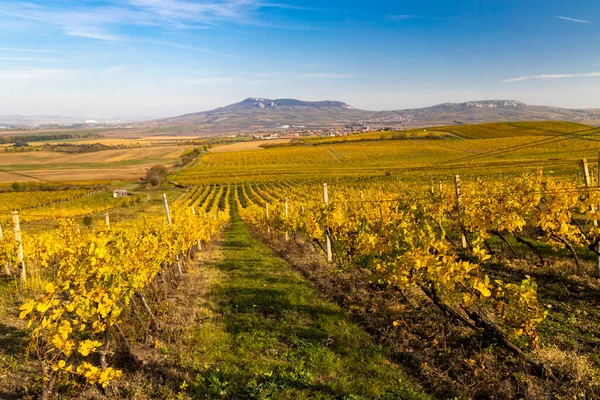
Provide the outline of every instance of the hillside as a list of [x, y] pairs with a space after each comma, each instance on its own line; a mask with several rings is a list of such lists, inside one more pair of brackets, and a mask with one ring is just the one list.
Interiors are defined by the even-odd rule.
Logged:
[[385, 131], [376, 131], [342, 136], [322, 138], [306, 138], [301, 142], [313, 145], [322, 144], [341, 143], [359, 141], [382, 140], [449, 139], [487, 139], [536, 136], [556, 136], [571, 133], [577, 133], [592, 129], [590, 125], [572, 122], [560, 121], [553, 122], [545, 121], [537, 121], [535, 122], [509, 122], [466, 125], [442, 126], [424, 129], [425, 128]]
[[502, 121], [511, 122], [526, 121], [559, 120], [577, 122], [600, 122], [600, 109], [567, 109], [558, 107], [530, 105], [514, 100], [486, 100], [461, 103], [446, 103], [424, 108], [390, 111], [383, 111], [377, 114], [375, 118], [382, 121], [392, 121], [403, 119], [426, 124], [438, 125], [443, 124], [471, 124]]
[[375, 126], [413, 126], [473, 124], [506, 121], [507, 122], [552, 120], [591, 123], [600, 123], [600, 110], [567, 109], [555, 107], [529, 105], [513, 100], [490, 100], [459, 103], [446, 103], [424, 108], [388, 111], [371, 111], [358, 109], [340, 101], [304, 101], [293, 99], [248, 98], [238, 103], [208, 111], [188, 114], [156, 121], [161, 125], [176, 124], [194, 124], [217, 128], [258, 128], [271, 129], [285, 125], [291, 128], [316, 127], [354, 123]]
[[278, 99], [274, 100], [262, 98], [247, 98], [241, 102], [209, 111], [189, 114], [161, 120], [160, 123], [170, 124], [187, 123], [234, 127], [275, 127], [283, 124], [301, 126], [310, 126], [328, 124], [344, 123], [368, 118], [373, 112], [355, 109], [345, 103], [337, 101], [303, 101], [292, 99]]

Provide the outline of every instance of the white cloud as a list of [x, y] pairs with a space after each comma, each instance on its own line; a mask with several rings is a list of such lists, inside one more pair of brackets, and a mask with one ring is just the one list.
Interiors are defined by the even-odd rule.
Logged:
[[186, 50], [198, 52], [225, 57], [231, 57], [233, 58], [240, 57], [239, 55], [219, 52], [204, 48], [195, 46], [192, 46], [175, 42], [163, 41], [140, 41], [138, 42], [153, 44], [155, 45], [171, 47], [183, 50]]
[[0, 57], [0, 61], [15, 61], [22, 62], [20, 61], [35, 62], [52, 62], [57, 63], [68, 62], [68, 60], [58, 59], [38, 58], [34, 58], [12, 57]]
[[333, 73], [307, 73], [305, 74], [301, 74], [300, 77], [312, 79], [350, 79], [354, 77], [355, 76], [351, 74]]
[[64, 32], [66, 35], [98, 40], [114, 42], [120, 42], [128, 40], [123, 36], [117, 35], [95, 28], [67, 27]]
[[0, 51], [11, 52], [22, 52], [43, 53], [59, 53], [61, 52], [55, 50], [39, 49], [35, 49], [15, 48], [0, 48]]
[[389, 15], [385, 18], [390, 21], [400, 21], [405, 20], [421, 18], [419, 16], [403, 14], [398, 14], [400, 15]]
[[539, 79], [562, 79], [573, 78], [596, 77], [600, 77], [600, 72], [592, 72], [590, 73], [568, 74], [544, 74], [528, 76], [524, 76], [520, 77], [507, 79], [503, 80], [503, 82], [515, 82], [532, 80]]
[[572, 22], [578, 23], [591, 24], [591, 21], [578, 19], [562, 16], [553, 16], [556, 18]]
[[113, 74], [117, 73], [122, 72], [130, 68], [128, 65], [118, 65], [120, 66], [115, 66], [108, 68], [103, 71], [106, 74]]
[[51, 2], [37, 4], [10, 0], [5, 0], [0, 3], [0, 15], [21, 19], [42, 22], [47, 26], [56, 29], [68, 35], [112, 42], [129, 40], [132, 38], [121, 35], [120, 32], [129, 31], [128, 27], [151, 27], [165, 31], [192, 29], [220, 28], [246, 33], [230, 26], [233, 24], [286, 29], [313, 29], [312, 27], [300, 26], [289, 23], [278, 25], [269, 20], [260, 19], [259, 10], [267, 8], [285, 8], [295, 10], [304, 10], [323, 11], [318, 9], [314, 9], [285, 4], [270, 3], [253, 0], [192, 1], [188, 0], [112, 0], [107, 3], [95, 2], [75, 2], [69, 7], [54, 6]]
[[78, 72], [73, 70], [57, 69], [31, 68], [16, 68], [14, 69], [0, 69], [0, 80], [13, 82], [18, 81], [41, 80], [50, 80], [65, 79], [73, 77]]

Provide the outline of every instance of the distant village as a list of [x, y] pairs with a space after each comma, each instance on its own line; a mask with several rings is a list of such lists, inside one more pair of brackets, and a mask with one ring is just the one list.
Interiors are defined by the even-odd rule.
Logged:
[[[252, 134], [253, 138], [265, 140], [290, 139], [302, 137], [318, 136], [325, 137], [334, 137], [345, 136], [353, 134], [371, 132], [397, 130], [403, 130], [389, 127], [352, 126], [327, 128], [316, 129], [316, 128], [307, 129], [303, 126], [285, 125], [281, 125], [275, 130], [268, 130], [262, 131]], [[238, 135], [232, 135], [233, 138]]]

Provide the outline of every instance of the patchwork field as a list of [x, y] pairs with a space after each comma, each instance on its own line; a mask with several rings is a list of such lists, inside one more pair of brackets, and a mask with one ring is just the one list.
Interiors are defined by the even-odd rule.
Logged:
[[109, 150], [80, 154], [72, 154], [49, 151], [37, 151], [20, 153], [16, 152], [0, 152], [0, 182], [25, 181], [37, 180], [44, 181], [78, 181], [101, 180], [137, 180], [145, 175], [146, 169], [156, 164], [171, 166], [177, 163], [184, 151], [190, 148], [185, 146], [152, 146], [154, 147], [132, 148]]
[[[600, 399], [600, 272], [597, 265], [600, 251], [598, 162], [600, 127], [551, 122], [444, 127], [437, 132], [379, 132], [340, 138], [222, 143], [232, 138], [216, 138], [205, 145], [156, 145], [70, 154], [54, 151], [0, 152], [0, 352], [0, 398], [51, 399], [225, 399], [535, 399]], [[170, 175], [154, 186], [139, 180], [152, 165], [170, 166]], [[129, 190], [125, 197], [113, 197], [113, 189]], [[102, 137], [106, 144], [130, 139]], [[17, 230], [12, 211], [19, 211], [20, 224]], [[156, 140], [171, 141], [158, 130]]]
[[359, 142], [341, 142], [299, 145], [279, 148], [269, 148], [259, 152], [222, 152], [217, 151], [204, 155], [194, 169], [190, 169], [181, 174], [178, 181], [190, 183], [213, 183], [281, 180], [287, 177], [329, 180], [341, 178], [374, 177], [392, 174], [401, 180], [425, 180], [460, 173], [470, 177], [534, 171], [542, 167], [550, 174], [576, 176], [581, 158], [585, 157], [596, 161], [599, 144], [597, 137], [599, 128], [589, 127], [581, 132], [567, 135], [559, 134], [550, 136], [534, 135], [519, 135], [511, 137], [466, 140], [454, 138], [442, 140], [437, 139], [405, 140], [378, 140]]

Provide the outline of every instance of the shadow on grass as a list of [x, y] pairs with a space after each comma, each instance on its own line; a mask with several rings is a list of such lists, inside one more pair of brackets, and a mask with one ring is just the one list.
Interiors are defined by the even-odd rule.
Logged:
[[220, 315], [218, 332], [198, 328], [199, 347], [205, 347], [195, 377], [187, 390], [188, 396], [205, 398], [351, 399], [366, 398], [408, 399], [425, 397], [415, 392], [398, 369], [390, 366], [389, 360], [380, 347], [373, 344], [368, 334], [350, 322], [342, 310], [333, 304], [318, 297], [312, 287], [263, 244], [251, 237], [246, 226], [241, 221], [232, 200], [232, 221], [223, 248], [224, 261], [214, 267], [227, 275], [226, 279], [213, 286], [211, 295], [217, 306], [216, 312]]

